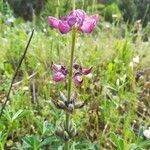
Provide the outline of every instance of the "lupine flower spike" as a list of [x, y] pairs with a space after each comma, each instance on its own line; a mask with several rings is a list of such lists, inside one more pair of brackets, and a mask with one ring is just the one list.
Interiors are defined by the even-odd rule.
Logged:
[[77, 93], [75, 93], [73, 97], [71, 94], [72, 93], [71, 89], [72, 85], [72, 80], [76, 86], [81, 86], [83, 82], [83, 76], [87, 76], [91, 74], [92, 67], [88, 68], [82, 68], [82, 66], [78, 64], [73, 64], [74, 56], [75, 44], [76, 32], [91, 33], [95, 28], [99, 20], [99, 16], [97, 15], [89, 16], [82, 10], [76, 9], [78, 10], [73, 10], [70, 14], [60, 19], [50, 16], [48, 18], [48, 23], [50, 27], [59, 30], [61, 34], [66, 34], [71, 31], [72, 31], [72, 41], [70, 63], [69, 71], [66, 66], [58, 64], [52, 63], [51, 67], [53, 71], [53, 80], [56, 82], [62, 81], [66, 79], [68, 79], [68, 91], [67, 98], [61, 91], [60, 94], [60, 100], [52, 100], [53, 103], [58, 109], [63, 110], [66, 112], [66, 120], [56, 129], [55, 134], [65, 141], [65, 144], [64, 149], [66, 150], [70, 150], [68, 142], [77, 135], [76, 129], [74, 125], [71, 121], [69, 115], [74, 113], [76, 109], [80, 109], [84, 107], [86, 103], [84, 102], [78, 102], [77, 99]]
[[48, 23], [50, 27], [57, 29], [63, 34], [65, 34], [72, 30], [73, 25], [77, 30], [82, 32], [85, 33], [91, 33], [95, 28], [99, 20], [99, 16], [98, 15], [88, 16], [87, 15], [83, 10], [80, 10], [78, 9], [73, 11], [67, 16], [63, 17], [60, 19], [55, 18], [51, 16], [48, 17]]

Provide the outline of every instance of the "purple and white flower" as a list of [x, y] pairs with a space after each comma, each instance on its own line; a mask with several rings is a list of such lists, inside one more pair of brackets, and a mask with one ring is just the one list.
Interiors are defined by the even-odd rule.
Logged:
[[51, 28], [53, 28], [57, 29], [63, 34], [65, 34], [72, 30], [73, 25], [77, 30], [78, 30], [85, 33], [91, 33], [95, 28], [99, 20], [99, 16], [98, 15], [88, 16], [86, 14], [83, 10], [78, 9], [73, 11], [67, 16], [63, 17], [60, 19], [54, 18], [56, 17], [49, 16], [48, 19], [48, 23]]

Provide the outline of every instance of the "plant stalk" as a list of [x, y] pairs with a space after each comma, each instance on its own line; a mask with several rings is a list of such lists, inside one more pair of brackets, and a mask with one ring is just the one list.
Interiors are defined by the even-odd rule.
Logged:
[[75, 10], [76, 6], [76, 0], [73, 0], [73, 10]]
[[[72, 32], [72, 43], [71, 50], [70, 65], [69, 71], [68, 86], [68, 97], [67, 95], [68, 102], [69, 102], [71, 98], [71, 93], [72, 81], [73, 63], [74, 55], [75, 45], [76, 33], [76, 29], [77, 28], [73, 27]], [[66, 130], [68, 131], [70, 117], [69, 113], [66, 112]], [[65, 145], [65, 150], [69, 150], [69, 142], [66, 142]]]
[[6, 99], [2, 107], [0, 114], [0, 119], [2, 115], [7, 103], [9, 100], [10, 93], [14, 82], [20, 68], [23, 61], [25, 57], [29, 46], [34, 33], [34, 29], [33, 29], [27, 44], [25, 48], [24, 52], [19, 61], [18, 65], [16, 69], [13, 77], [11, 83], [7, 94]]

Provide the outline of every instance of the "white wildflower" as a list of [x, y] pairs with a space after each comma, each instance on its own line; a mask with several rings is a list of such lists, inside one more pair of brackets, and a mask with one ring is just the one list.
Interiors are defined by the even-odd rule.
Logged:
[[138, 64], [139, 62], [139, 56], [137, 56], [133, 58], [133, 63], [134, 63]]
[[148, 129], [147, 129], [143, 131], [143, 135], [148, 139], [150, 139], [150, 128]]

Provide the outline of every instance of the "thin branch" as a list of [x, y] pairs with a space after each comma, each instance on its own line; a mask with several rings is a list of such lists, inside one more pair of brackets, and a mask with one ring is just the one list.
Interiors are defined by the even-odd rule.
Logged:
[[[19, 81], [15, 83], [14, 82], [12, 86], [15, 87], [20, 85], [24, 80], [20, 80], [22, 81]], [[33, 78], [37, 73], [36, 71], [35, 73], [34, 73], [27, 78], [27, 80], [29, 80]]]
[[33, 29], [27, 44], [26, 46], [23, 54], [19, 61], [18, 65], [15, 72], [11, 82], [9, 90], [7, 95], [6, 100], [3, 105], [0, 113], [0, 119], [2, 115], [7, 103], [9, 100], [10, 93], [14, 82], [20, 68], [23, 61], [25, 57], [29, 46], [34, 33], [34, 29]]

